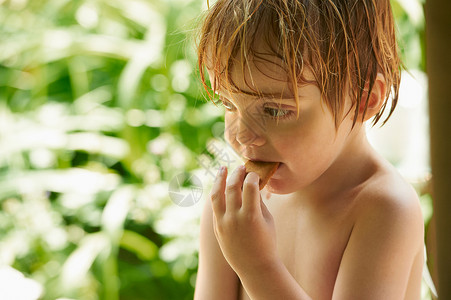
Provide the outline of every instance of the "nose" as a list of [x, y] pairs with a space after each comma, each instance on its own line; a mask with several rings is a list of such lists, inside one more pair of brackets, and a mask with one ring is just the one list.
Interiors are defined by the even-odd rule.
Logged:
[[239, 117], [236, 121], [236, 136], [235, 138], [238, 143], [243, 146], [261, 146], [265, 143], [265, 139], [261, 133], [261, 131], [257, 124], [254, 124], [245, 118]]

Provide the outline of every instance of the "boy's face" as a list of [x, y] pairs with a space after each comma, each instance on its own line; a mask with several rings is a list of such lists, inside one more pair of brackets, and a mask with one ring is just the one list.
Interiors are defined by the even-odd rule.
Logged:
[[[264, 94], [263, 97], [251, 96], [244, 93], [236, 93], [230, 92], [225, 88], [220, 88], [218, 94], [226, 109], [225, 118], [225, 139], [243, 158], [252, 160], [281, 162], [279, 168], [266, 186], [270, 192], [278, 194], [292, 193], [313, 183], [323, 176], [327, 176], [326, 171], [342, 153], [346, 153], [347, 142], [352, 126], [352, 117], [347, 115], [337, 130], [332, 113], [321, 100], [321, 93], [317, 85], [311, 84], [298, 87], [299, 105], [299, 118], [297, 118], [296, 102], [287, 82], [287, 77], [282, 68], [267, 62], [257, 61], [250, 65], [244, 75], [240, 70], [232, 70], [232, 80], [241, 90], [250, 91], [256, 89]], [[350, 99], [345, 99], [348, 103], [345, 107], [345, 111], [350, 111]], [[313, 75], [307, 71], [305, 75], [309, 80], [313, 80]], [[209, 70], [211, 80], [213, 75]]]

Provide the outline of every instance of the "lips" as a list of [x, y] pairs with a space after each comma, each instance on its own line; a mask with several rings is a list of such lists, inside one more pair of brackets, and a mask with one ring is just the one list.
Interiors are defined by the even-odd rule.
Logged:
[[245, 161], [260, 162], [266, 162], [270, 163], [274, 162], [274, 163], [277, 161], [273, 161], [265, 159], [261, 159], [257, 157], [247, 156], [243, 156], [243, 158]]

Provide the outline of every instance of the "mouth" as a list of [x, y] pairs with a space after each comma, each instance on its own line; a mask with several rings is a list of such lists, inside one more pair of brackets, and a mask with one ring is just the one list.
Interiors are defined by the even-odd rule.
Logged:
[[251, 159], [247, 157], [243, 157], [244, 163], [246, 163], [248, 161], [258, 163], [260, 162], [265, 163], [278, 163], [278, 166], [276, 170], [278, 170], [282, 167], [283, 163], [282, 162], [272, 161], [257, 159]]
[[249, 161], [255, 162], [259, 163], [257, 162], [270, 163], [282, 163], [280, 162], [267, 160], [263, 159], [255, 158], [250, 158], [246, 156], [242, 156], [242, 160], [243, 158], [244, 162]]

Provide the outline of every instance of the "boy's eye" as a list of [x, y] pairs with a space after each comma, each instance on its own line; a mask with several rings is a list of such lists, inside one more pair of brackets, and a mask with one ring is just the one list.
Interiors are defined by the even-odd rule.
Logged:
[[231, 111], [235, 111], [235, 106], [230, 102], [225, 99], [221, 98], [219, 98], [219, 99], [216, 103], [223, 105], [226, 109], [226, 110]]
[[265, 107], [264, 110], [265, 114], [266, 114], [273, 118], [282, 118], [287, 116], [292, 112], [289, 110], [281, 109], [269, 107]]
[[[283, 109], [279, 107], [272, 107], [274, 106], [270, 104], [268, 105], [267, 103], [263, 105], [263, 113], [268, 117], [272, 119], [278, 119], [276, 120], [286, 119], [290, 118], [295, 113], [291, 110], [287, 109]], [[231, 112], [235, 112], [237, 110], [233, 103], [222, 97], [219, 97], [219, 99], [215, 100], [215, 104], [223, 105], [227, 111]]]
[[234, 108], [235, 108], [233, 104], [228, 101], [224, 100], [222, 100], [222, 102], [225, 108], [229, 110], [234, 110]]

